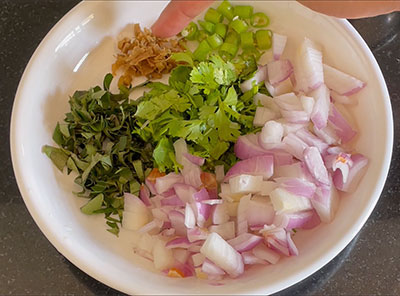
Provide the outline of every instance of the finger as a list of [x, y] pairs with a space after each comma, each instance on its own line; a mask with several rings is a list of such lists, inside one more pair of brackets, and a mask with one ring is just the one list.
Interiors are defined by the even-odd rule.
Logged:
[[152, 29], [154, 35], [164, 38], [173, 36], [180, 32], [184, 28], [188, 25], [190, 21], [213, 3], [213, 1], [193, 1], [171, 0], [171, 1], [164, 10], [161, 14], [157, 21], [153, 24]]
[[342, 18], [347, 18], [351, 19], [358, 18], [370, 17], [383, 14], [389, 13], [400, 9], [400, 1], [356, 1], [327, 1], [305, 0], [299, 0], [300, 3], [315, 11], [328, 15], [337, 17]]

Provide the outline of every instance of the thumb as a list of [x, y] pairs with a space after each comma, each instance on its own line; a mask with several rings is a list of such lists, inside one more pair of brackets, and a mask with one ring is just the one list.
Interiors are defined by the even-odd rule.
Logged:
[[211, 5], [214, 1], [193, 1], [171, 0], [152, 27], [153, 34], [158, 37], [164, 38], [174, 36], [187, 26], [191, 20]]

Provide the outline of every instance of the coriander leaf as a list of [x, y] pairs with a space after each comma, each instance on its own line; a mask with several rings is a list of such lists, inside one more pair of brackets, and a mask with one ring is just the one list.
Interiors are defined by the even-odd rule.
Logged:
[[197, 67], [192, 69], [190, 76], [190, 80], [194, 83], [198, 84], [198, 89], [203, 89], [205, 94], [209, 94], [211, 90], [217, 89], [219, 85], [218, 84], [214, 79], [214, 67], [211, 63], [205, 62], [201, 62]]
[[53, 147], [46, 145], [42, 147], [42, 152], [46, 154], [52, 161], [57, 168], [62, 172], [67, 163], [69, 157], [68, 156], [62, 149]]
[[235, 66], [230, 62], [225, 62], [221, 57], [217, 55], [214, 55], [209, 59], [213, 62], [214, 66], [214, 73], [215, 81], [220, 85], [231, 85], [237, 78]]
[[171, 58], [177, 62], [184, 62], [188, 64], [193, 67], [194, 65], [192, 57], [190, 52], [179, 52], [175, 53], [172, 53]]
[[172, 144], [168, 139], [164, 137], [160, 141], [156, 147], [153, 152], [153, 156], [158, 168], [161, 172], [165, 172], [168, 169], [174, 169], [175, 163], [176, 163], [173, 145]]
[[113, 79], [113, 75], [110, 73], [108, 73], [104, 78], [103, 84], [103, 88], [106, 90], [109, 90], [111, 83]]
[[240, 135], [240, 130], [239, 132], [240, 126], [236, 123], [229, 120], [224, 111], [220, 108], [216, 113], [215, 120], [215, 124], [218, 131], [218, 135], [221, 140], [226, 141], [230, 141], [234, 142]]
[[232, 85], [228, 90], [227, 94], [224, 100], [224, 103], [230, 106], [238, 104], [237, 103], [237, 101], [238, 97], [234, 87]]
[[104, 195], [102, 194], [98, 194], [97, 196], [92, 199], [85, 205], [81, 207], [81, 211], [85, 214], [90, 215], [94, 214], [94, 212], [98, 210], [102, 207], [104, 199]]

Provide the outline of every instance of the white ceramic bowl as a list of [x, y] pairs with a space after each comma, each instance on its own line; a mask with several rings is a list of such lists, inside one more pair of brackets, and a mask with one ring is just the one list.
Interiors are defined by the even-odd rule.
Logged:
[[393, 133], [392, 115], [388, 92], [381, 72], [372, 54], [363, 40], [347, 21], [331, 18], [311, 12], [295, 2], [268, 2], [256, 1], [252, 3], [257, 11], [265, 11], [270, 17], [272, 30], [289, 35], [289, 46], [286, 55], [305, 35], [324, 46], [324, 61], [367, 82], [368, 86], [358, 94], [360, 103], [353, 110], [361, 135], [356, 149], [370, 158], [369, 170], [355, 193], [342, 199], [336, 218], [331, 224], [321, 226], [311, 231], [301, 231], [294, 237], [300, 252], [299, 256], [284, 259], [275, 266], [253, 268], [239, 279], [229, 280], [224, 286], [212, 286], [203, 281], [192, 278], [182, 280], [164, 277], [145, 268], [146, 263], [131, 251], [131, 236], [123, 232], [119, 239], [105, 231], [103, 216], [94, 217], [81, 214], [78, 207], [85, 202], [70, 193], [74, 190], [73, 177], [61, 174], [41, 151], [42, 145], [52, 143], [52, 131], [57, 121], [62, 121], [68, 109], [68, 97], [77, 89], [84, 89], [101, 83], [105, 73], [109, 72], [113, 57], [116, 37], [125, 24], [137, 22], [149, 27], [167, 3], [146, 1], [108, 1], [104, 2], [88, 1], [80, 4], [65, 16], [49, 33], [35, 52], [26, 69], [16, 94], [11, 125], [11, 149], [14, 168], [20, 191], [31, 214], [40, 228], [53, 245], [75, 265], [98, 280], [118, 290], [132, 294], [269, 294], [293, 285], [318, 270], [338, 254], [358, 232], [369, 216], [381, 193], [389, 167], [391, 156]]

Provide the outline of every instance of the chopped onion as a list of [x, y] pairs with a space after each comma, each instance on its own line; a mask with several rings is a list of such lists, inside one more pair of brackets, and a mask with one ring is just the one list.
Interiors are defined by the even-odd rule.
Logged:
[[314, 98], [315, 102], [312, 113], [311, 114], [311, 119], [317, 129], [322, 129], [326, 127], [327, 125], [329, 113], [330, 101], [330, 96], [329, 91], [325, 84], [323, 84], [319, 86], [319, 87], [309, 94], [311, 96]]
[[185, 205], [181, 199], [178, 196], [174, 195], [169, 197], [161, 199], [161, 206], [174, 206], [183, 207]]
[[[188, 250], [186, 249], [174, 248], [173, 251], [173, 256], [179, 263], [184, 264], [186, 263], [188, 259], [190, 254]], [[178, 268], [181, 270], [182, 270], [182, 268]], [[188, 276], [190, 275], [186, 275], [184, 276]]]
[[276, 182], [270, 181], [263, 181], [261, 188], [260, 195], [265, 196], [269, 196], [272, 191], [279, 186], [278, 185]]
[[323, 66], [324, 75], [326, 84], [328, 88], [333, 90], [339, 94], [344, 96], [348, 96], [352, 95], [356, 93], [365, 87], [366, 83], [363, 82], [354, 77], [351, 76], [332, 67], [325, 64]]
[[264, 265], [269, 263], [265, 260], [261, 259], [257, 257], [251, 252], [245, 252], [241, 254], [243, 259], [244, 264], [251, 265], [259, 264], [263, 264]]
[[251, 90], [253, 87], [253, 86], [258, 84], [262, 82], [266, 79], [267, 71], [267, 66], [259, 66], [253, 77], [241, 83], [240, 88], [242, 91], [244, 93]]
[[282, 188], [279, 187], [272, 191], [270, 195], [273, 206], [276, 212], [281, 213], [288, 213], [295, 212], [312, 209], [310, 199], [302, 196], [296, 195]]
[[334, 103], [338, 103], [348, 105], [356, 105], [358, 102], [356, 98], [354, 97], [344, 96], [339, 94], [332, 90], [331, 89], [330, 96], [331, 98]]
[[207, 229], [203, 228], [195, 227], [195, 228], [187, 230], [187, 235], [189, 242], [194, 242], [204, 240], [206, 240], [209, 233]]
[[168, 213], [168, 215], [172, 226], [175, 230], [177, 235], [182, 236], [186, 236], [186, 228], [184, 223], [185, 221], [185, 216], [181, 212], [174, 210], [173, 210]]
[[293, 93], [288, 93], [275, 97], [274, 99], [276, 103], [279, 107], [281, 110], [292, 111], [303, 111], [303, 108], [301, 103], [298, 97]]
[[255, 247], [252, 251], [252, 252], [256, 257], [266, 261], [272, 264], [276, 264], [279, 260], [280, 259], [280, 255], [267, 247], [263, 244], [259, 244], [259, 245]]
[[275, 60], [279, 60], [285, 48], [287, 40], [287, 36], [278, 34], [277, 33], [273, 33], [272, 40], [272, 47], [273, 55]]
[[196, 253], [191, 256], [193, 263], [194, 267], [197, 267], [202, 265], [205, 260], [205, 256], [204, 255], [200, 253]]
[[293, 87], [292, 80], [293, 79], [289, 78], [293, 76], [291, 76], [285, 80], [276, 85], [273, 90], [274, 96], [278, 96], [289, 93], [293, 92]]
[[247, 233], [243, 233], [232, 239], [228, 240], [228, 243], [233, 247], [239, 252], [244, 252], [249, 251], [256, 247], [257, 245], [263, 241], [263, 238], [259, 236], [253, 234]]
[[225, 223], [217, 225], [213, 225], [209, 227], [209, 231], [212, 233], [218, 233], [222, 238], [226, 240], [233, 239], [235, 236], [235, 223], [234, 221], [230, 221]]
[[142, 184], [140, 187], [140, 189], [139, 196], [141, 200], [142, 200], [145, 205], [149, 207], [153, 205], [152, 204], [150, 198], [150, 192], [147, 186]]
[[281, 142], [283, 135], [284, 130], [282, 124], [278, 122], [272, 120], [265, 123], [259, 136], [259, 142], [262, 147], [265, 148], [264, 145], [269, 144], [276, 144]]
[[313, 97], [305, 96], [306, 95], [301, 95], [300, 98], [299, 98], [302, 105], [303, 109], [307, 114], [311, 116], [312, 112], [314, 107], [315, 101]]
[[239, 136], [234, 146], [234, 151], [236, 156], [240, 159], [246, 159], [267, 154], [268, 154], [263, 148], [259, 146], [258, 139], [258, 134], [248, 134], [244, 136]]
[[306, 211], [291, 213], [287, 213], [276, 215], [273, 224], [284, 228], [289, 230], [292, 229], [311, 229], [319, 225], [321, 221], [315, 210]]
[[331, 105], [330, 113], [329, 118], [329, 120], [335, 130], [336, 134], [341, 140], [342, 143], [346, 143], [350, 141], [355, 137], [357, 133], [350, 125], [343, 116], [336, 108], [332, 103]]
[[367, 167], [368, 163], [368, 159], [360, 154], [354, 154], [351, 158], [353, 163], [349, 170], [348, 176], [346, 181], [344, 181], [343, 175], [340, 170], [336, 170], [333, 175], [333, 181], [337, 189], [346, 192], [354, 192], [362, 178], [366, 172]]
[[[247, 174], [247, 175], [262, 176], [262, 179], [267, 180], [273, 175], [274, 161], [273, 156], [269, 155], [264, 155], [262, 156], [258, 156], [237, 162], [227, 173], [224, 180], [225, 182], [230, 181], [234, 177]], [[241, 182], [245, 182], [244, 178], [240, 178]], [[236, 193], [232, 188], [231, 184], [231, 192]], [[242, 193], [243, 191], [239, 192]]]
[[200, 166], [204, 165], [205, 159], [201, 157], [196, 156], [189, 153], [184, 153], [184, 157], [192, 163], [196, 165]]
[[174, 173], [169, 173], [168, 175], [161, 177], [157, 178], [155, 184], [155, 188], [159, 195], [167, 191], [172, 188], [175, 184], [184, 182], [183, 181], [182, 175]]
[[275, 112], [267, 108], [263, 107], [257, 107], [253, 121], [253, 125], [256, 126], [264, 126], [265, 123], [277, 117]]
[[271, 110], [275, 113], [277, 118], [280, 117], [280, 109], [278, 105], [276, 104], [275, 99], [271, 97], [264, 94], [258, 93], [256, 94], [255, 94], [253, 99], [254, 103], [256, 106], [260, 104], [267, 108]]
[[248, 231], [248, 224], [247, 220], [249, 204], [251, 198], [251, 194], [250, 194], [241, 198], [237, 209], [237, 235], [239, 235]]
[[256, 193], [261, 191], [261, 187], [263, 180], [263, 176], [253, 176], [245, 174], [243, 174], [230, 178], [229, 181], [230, 189], [233, 194], [237, 194], [238, 193], [243, 194], [252, 193]]
[[275, 215], [275, 212], [272, 204], [267, 198], [263, 197], [259, 197], [255, 196], [248, 202], [247, 211], [247, 220], [248, 226], [252, 227], [252, 226], [268, 224], [268, 225], [272, 223]]
[[172, 250], [166, 248], [166, 242], [159, 239], [156, 239], [154, 245], [153, 251], [154, 265], [156, 269], [160, 271], [165, 269], [172, 268], [174, 264], [175, 260], [174, 259]]
[[319, 182], [323, 184], [329, 184], [329, 178], [328, 173], [320, 153], [316, 147], [310, 147], [305, 149], [304, 154], [305, 163], [309, 171], [314, 178]]
[[186, 227], [190, 229], [190, 228], [194, 228], [196, 224], [196, 218], [192, 208], [188, 203], [186, 203], [185, 212], [185, 218], [184, 223]]
[[286, 151], [291, 154], [295, 157], [300, 160], [304, 160], [304, 150], [309, 147], [308, 145], [297, 136], [294, 134], [289, 134], [283, 139], [283, 143], [286, 145], [285, 148]]
[[308, 145], [311, 146], [317, 147], [320, 153], [324, 153], [329, 146], [324, 141], [317, 137], [306, 129], [301, 129], [296, 132], [296, 136], [298, 137], [304, 142]]
[[197, 191], [193, 186], [185, 184], [175, 184], [173, 188], [174, 188], [176, 194], [183, 202], [188, 203], [195, 201], [193, 196]]
[[137, 197], [128, 193], [124, 193], [124, 209], [122, 223], [122, 227], [128, 230], [132, 230], [134, 231], [138, 230], [149, 222], [149, 211], [144, 203]]
[[219, 204], [215, 207], [212, 213], [212, 223], [217, 225], [225, 223], [229, 221], [228, 208], [226, 201], [225, 203]]
[[185, 237], [179, 237], [170, 241], [165, 245], [167, 249], [179, 248], [183, 248], [188, 249], [191, 244], [187, 238]]
[[224, 270], [209, 260], [207, 259], [205, 259], [202, 265], [202, 272], [203, 272], [209, 275], [215, 276], [216, 275], [223, 275], [225, 274]]
[[316, 186], [312, 183], [306, 180], [299, 178], [282, 177], [280, 178], [276, 178], [275, 180], [279, 185], [282, 188], [293, 194], [306, 197], [311, 199], [314, 195], [316, 190]]
[[312, 204], [314, 208], [317, 212], [322, 222], [328, 223], [332, 221], [338, 206], [339, 199], [338, 198], [338, 194], [335, 187], [331, 183], [328, 185], [322, 185], [317, 188], [316, 194], [313, 200], [312, 199]]
[[276, 60], [267, 64], [267, 75], [269, 83], [273, 86], [277, 85], [281, 82], [287, 79], [293, 72], [293, 67], [290, 61], [288, 60]]
[[216, 233], [210, 233], [206, 240], [201, 248], [200, 252], [204, 255], [215, 264], [226, 272], [232, 277], [236, 277], [244, 272], [244, 266], [242, 258], [240, 254], [228, 243], [219, 235]]
[[156, 219], [153, 220], [142, 227], [138, 230], [138, 232], [143, 233], [152, 232], [150, 231], [157, 230], [158, 233], [163, 224], [163, 221]]

